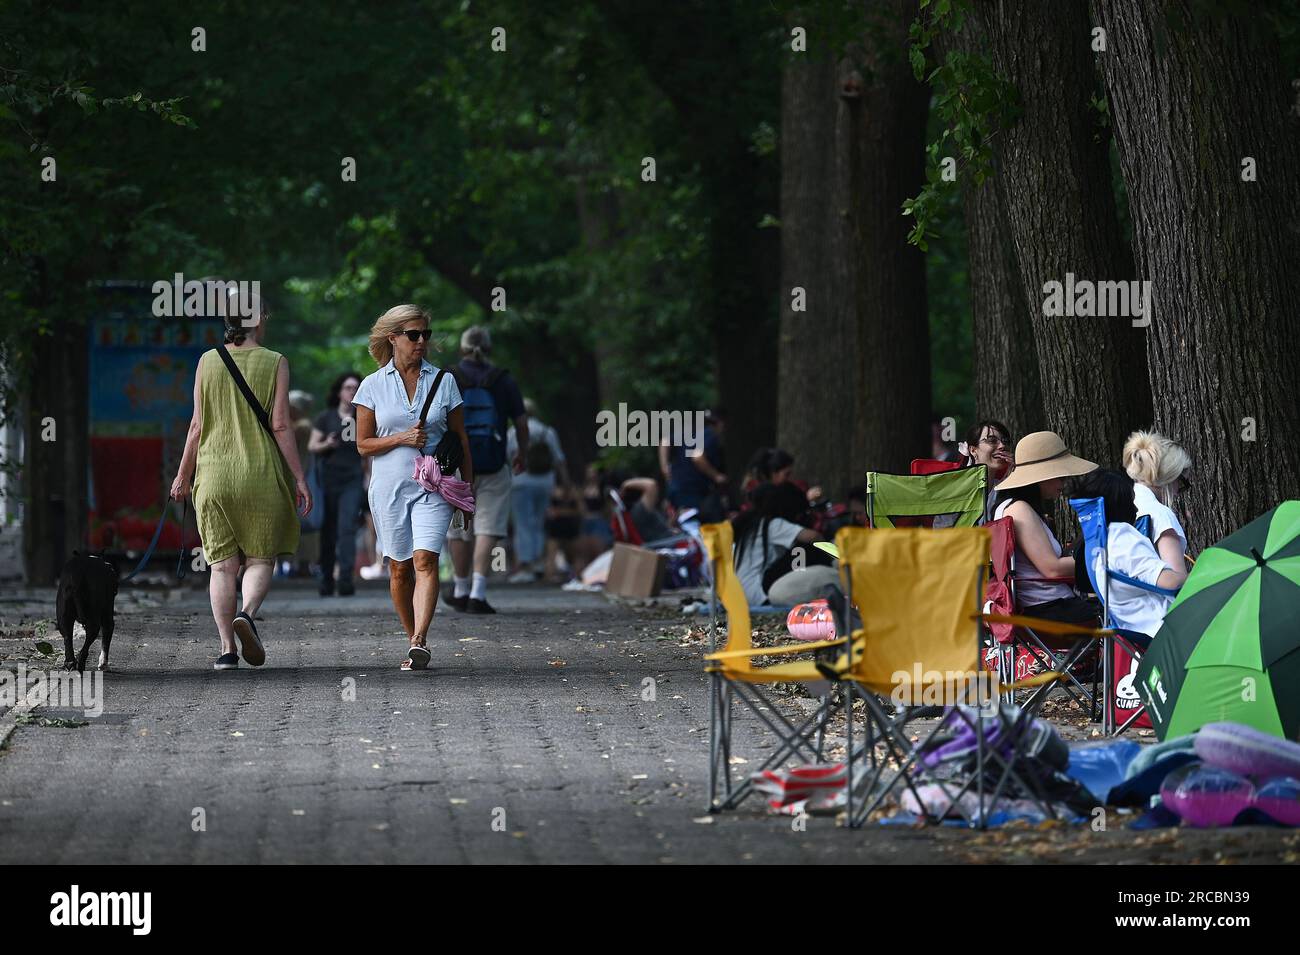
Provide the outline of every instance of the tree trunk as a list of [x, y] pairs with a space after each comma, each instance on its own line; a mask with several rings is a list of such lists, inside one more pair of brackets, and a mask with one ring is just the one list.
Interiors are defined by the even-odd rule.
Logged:
[[892, 0], [867, 7], [873, 22], [864, 41], [866, 67], [869, 72], [856, 112], [860, 152], [854, 165], [859, 174], [853, 197], [856, 222], [859, 372], [854, 413], [856, 430], [863, 435], [863, 456], [850, 463], [862, 474], [868, 469], [906, 474], [911, 458], [929, 456], [931, 389], [928, 319], [924, 255], [906, 241], [910, 221], [901, 214], [903, 200], [918, 193], [924, 181], [925, 143], [929, 90], [915, 79], [907, 59], [908, 28], [917, 15], [917, 0]]
[[[1154, 308], [1147, 352], [1154, 395], [1156, 428], [1186, 447], [1193, 459], [1192, 482], [1184, 497], [1190, 546], [1197, 552], [1286, 498], [1300, 497], [1300, 322], [1300, 278], [1296, 270], [1297, 212], [1300, 207], [1300, 131], [1289, 109], [1289, 86], [1276, 44], [1253, 7], [1236, 16], [1195, 17], [1189, 3], [1148, 0], [1101, 0], [1092, 7], [1108, 38], [1102, 64], [1132, 214], [1138, 277], [1151, 280]], [[1243, 159], [1256, 161], [1257, 181], [1243, 181]]]
[[[1002, 185], [1005, 177], [995, 177], [977, 185], [972, 175], [962, 176], [962, 193], [967, 240], [969, 286], [972, 318], [973, 376], [976, 420], [991, 418], [1006, 424], [1013, 439], [1045, 428], [1037, 353], [1034, 343], [1032, 323], [1006, 214], [1006, 199]], [[933, 52], [937, 60], [954, 50], [970, 55], [988, 55], [980, 44], [978, 26], [936, 36]]]
[[1013, 439], [1046, 428], [1037, 356], [1030, 312], [1024, 297], [1024, 290], [997, 180], [988, 180], [977, 186], [969, 176], [962, 189], [967, 232], [974, 357], [974, 389], [977, 418], [993, 418], [1009, 426]]
[[713, 210], [709, 241], [710, 283], [705, 293], [705, 306], [710, 317], [719, 402], [727, 416], [724, 443], [726, 472], [735, 486], [754, 450], [774, 443], [776, 433], [777, 359], [779, 245], [774, 230], [757, 228], [764, 209], [776, 208], [776, 196], [767, 196], [767, 177], [747, 140], [738, 133], [722, 155], [717, 156], [717, 176], [710, 178]]
[[[777, 445], [794, 455], [796, 474], [812, 484], [824, 485], [831, 498], [839, 498], [847, 488], [862, 481], [863, 441], [846, 404], [857, 395], [857, 261], [852, 193], [857, 160], [856, 102], [840, 97], [841, 87], [853, 71], [847, 60], [838, 66], [832, 59], [805, 61], [799, 57], [786, 68], [783, 85], [781, 142], [781, 310], [778, 354], [779, 368]], [[805, 311], [793, 311], [792, 289], [803, 289]]]
[[[28, 582], [31, 586], [52, 586], [74, 549], [87, 549], [88, 509], [89, 433], [87, 309], [94, 305], [82, 291], [86, 282], [70, 275], [65, 286], [78, 291], [66, 295], [61, 305], [70, 313], [53, 322], [50, 335], [37, 336], [26, 373], [28, 386], [24, 472], [24, 553]], [[47, 308], [51, 300], [42, 274], [39, 301]], [[47, 421], [53, 424], [52, 440], [47, 440]]]
[[990, 51], [995, 68], [1018, 88], [1024, 113], [996, 139], [999, 185], [1037, 353], [1046, 426], [1060, 434], [1072, 452], [1100, 463], [1118, 464], [1123, 441], [1131, 429], [1149, 423], [1151, 408], [1142, 330], [1133, 328], [1129, 317], [1044, 317], [1045, 283], [1067, 283], [1069, 274], [1092, 283], [1133, 279], [1130, 255], [1122, 240], [1116, 212], [1105, 131], [1091, 102], [1095, 87], [1087, 8], [1071, 0], [976, 1], [970, 26], [980, 32], [977, 42]]

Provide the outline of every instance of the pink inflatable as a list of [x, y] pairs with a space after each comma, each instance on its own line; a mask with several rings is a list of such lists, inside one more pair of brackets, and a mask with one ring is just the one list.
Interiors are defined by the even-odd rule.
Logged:
[[800, 640], [813, 641], [836, 638], [835, 624], [832, 613], [825, 598], [793, 606], [787, 617], [787, 628], [792, 636]]
[[1292, 827], [1300, 827], [1300, 779], [1289, 777], [1278, 777], [1270, 780], [1258, 787], [1254, 803], [1255, 807], [1280, 824]]
[[1239, 813], [1252, 806], [1256, 790], [1249, 780], [1233, 772], [1199, 763], [1191, 763], [1170, 773], [1161, 784], [1161, 795], [1164, 806], [1172, 811], [1193, 827], [1209, 827], [1230, 826]]

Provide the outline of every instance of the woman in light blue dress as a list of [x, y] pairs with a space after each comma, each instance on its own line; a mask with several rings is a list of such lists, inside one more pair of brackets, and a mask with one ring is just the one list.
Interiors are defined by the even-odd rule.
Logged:
[[372, 459], [368, 496], [380, 553], [389, 558], [391, 598], [410, 645], [402, 670], [426, 669], [432, 657], [425, 642], [437, 603], [439, 558], [454, 509], [439, 493], [425, 490], [414, 478], [416, 456], [431, 453], [448, 430], [458, 435], [463, 449], [462, 478], [473, 481], [472, 464], [458, 388], [451, 373], [444, 374], [425, 420], [417, 420], [439, 371], [424, 359], [430, 336], [429, 315], [416, 305], [398, 305], [379, 317], [370, 332], [369, 351], [380, 368], [363, 380], [352, 401], [356, 411], [358, 453]]

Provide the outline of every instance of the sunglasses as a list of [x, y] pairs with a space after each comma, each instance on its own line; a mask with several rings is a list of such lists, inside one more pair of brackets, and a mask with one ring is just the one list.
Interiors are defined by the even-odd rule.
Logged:
[[413, 343], [423, 340], [427, 342], [433, 334], [431, 330], [427, 329], [423, 330], [402, 330], [399, 334], [404, 334], [409, 341]]

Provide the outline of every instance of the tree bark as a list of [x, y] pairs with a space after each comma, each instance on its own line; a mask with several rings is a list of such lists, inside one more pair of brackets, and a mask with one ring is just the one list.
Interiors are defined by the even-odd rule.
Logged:
[[[973, 379], [976, 419], [992, 418], [1006, 424], [1013, 439], [1045, 428], [1037, 351], [1034, 343], [1032, 323], [1006, 213], [1006, 198], [1000, 186], [1006, 178], [995, 176], [977, 185], [972, 174], [961, 176], [964, 219], [967, 236], [969, 286], [972, 318]], [[934, 43], [934, 57], [943, 60], [952, 49], [968, 55], [987, 55], [980, 43], [978, 27], [970, 26], [937, 36]]]
[[[1184, 496], [1190, 547], [1197, 552], [1285, 499], [1300, 497], [1300, 321], [1300, 280], [1295, 249], [1300, 239], [1300, 129], [1291, 111], [1289, 79], [1284, 74], [1277, 44], [1256, 9], [1205, 18], [1185, 2], [1097, 0], [1092, 10], [1107, 36], [1107, 50], [1100, 54], [1132, 214], [1137, 275], [1152, 282], [1154, 309], [1146, 353], [1153, 387], [1156, 427], [1187, 448], [1193, 459], [1192, 483]], [[1257, 181], [1242, 181], [1244, 157], [1256, 160]]]
[[[838, 64], [829, 58], [809, 61], [797, 57], [786, 69], [783, 82], [781, 142], [781, 269], [777, 445], [794, 455], [796, 474], [812, 484], [823, 485], [833, 498], [862, 481], [863, 437], [844, 405], [858, 391], [857, 290], [858, 267], [852, 193], [857, 163], [856, 102], [841, 97], [841, 88], [856, 74], [848, 60]], [[803, 289], [806, 310], [793, 311], [792, 289]]]
[[870, 469], [906, 474], [912, 458], [929, 456], [931, 381], [924, 253], [907, 242], [909, 221], [900, 213], [905, 199], [918, 193], [924, 181], [925, 137], [930, 91], [915, 78], [907, 59], [908, 31], [917, 14], [917, 0], [891, 0], [867, 6], [871, 22], [864, 43], [867, 78], [856, 110], [860, 151], [854, 165], [859, 173], [854, 191], [858, 279], [857, 289], [859, 360], [854, 422], [863, 442], [862, 456], [851, 463], [862, 473]]
[[1067, 283], [1067, 273], [1091, 282], [1132, 280], [1131, 254], [1122, 241], [1115, 205], [1105, 131], [1091, 102], [1095, 87], [1087, 8], [1071, 0], [1023, 0], [1015, 2], [976, 0], [971, 24], [998, 71], [1018, 88], [1024, 111], [1018, 120], [1000, 132], [996, 145], [1000, 196], [1005, 198], [1005, 215], [1019, 268], [1022, 291], [1036, 346], [1045, 422], [1077, 454], [1103, 464], [1117, 464], [1126, 434], [1149, 421], [1151, 407], [1142, 330], [1133, 327], [1128, 317], [1044, 317], [1045, 283]]
[[974, 389], [977, 417], [998, 419], [1010, 428], [1013, 439], [1046, 428], [1037, 356], [1031, 319], [997, 180], [992, 178], [977, 186], [969, 177], [962, 188], [967, 232], [974, 356]]

